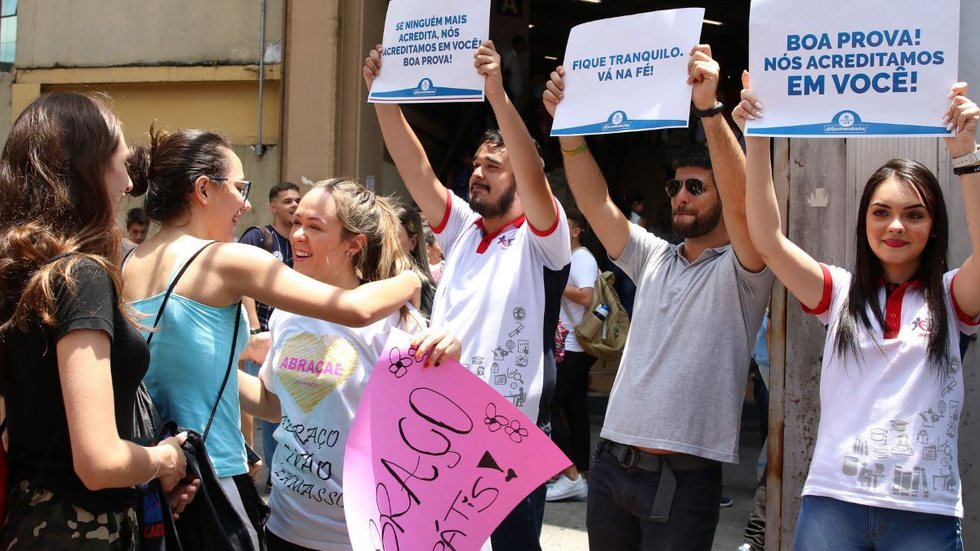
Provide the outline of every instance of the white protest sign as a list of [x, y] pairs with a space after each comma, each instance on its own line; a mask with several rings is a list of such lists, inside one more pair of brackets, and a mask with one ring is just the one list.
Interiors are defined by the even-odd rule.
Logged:
[[369, 102], [406, 103], [484, 101], [484, 78], [475, 69], [473, 55], [489, 34], [490, 0], [392, 0], [388, 5], [383, 38], [382, 67], [379, 75], [374, 81], [368, 98]]
[[601, 134], [687, 126], [690, 112], [691, 86], [686, 83], [689, 53], [699, 40], [704, 11], [702, 7], [653, 12], [594, 21], [574, 27], [570, 33], [563, 63], [565, 71], [565, 96], [556, 109], [551, 136]]
[[746, 122], [748, 135], [815, 137], [944, 136], [951, 135], [941, 123], [949, 102], [947, 94], [957, 78], [960, 0], [860, 0], [753, 0], [751, 5], [749, 62], [752, 86], [764, 108], [763, 119]]

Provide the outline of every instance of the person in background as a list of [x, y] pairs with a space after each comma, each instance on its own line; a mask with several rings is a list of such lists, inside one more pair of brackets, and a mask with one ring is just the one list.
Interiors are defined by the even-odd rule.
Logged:
[[598, 263], [592, 253], [582, 244], [581, 237], [589, 230], [585, 218], [577, 208], [570, 208], [566, 211], [569, 227], [570, 246], [572, 251], [569, 277], [561, 301], [560, 319], [569, 331], [566, 337], [564, 358], [557, 364], [557, 375], [555, 393], [551, 404], [553, 433], [553, 439], [566, 456], [572, 459], [573, 464], [559, 475], [556, 481], [547, 487], [546, 501], [555, 501], [587, 498], [588, 485], [583, 475], [588, 471], [591, 452], [591, 432], [587, 400], [590, 368], [596, 359], [583, 350], [576, 337], [574, 327], [580, 323], [591, 305], [595, 283], [599, 275]]
[[144, 241], [147, 236], [150, 222], [149, 218], [141, 207], [131, 209], [127, 212], [126, 223], [127, 236], [134, 244], [138, 245]]
[[436, 288], [436, 283], [430, 271], [429, 258], [423, 238], [423, 227], [421, 215], [414, 205], [408, 206], [401, 200], [396, 198], [391, 202], [400, 223], [398, 227], [398, 240], [404, 253], [411, 259], [415, 270], [422, 280], [422, 294], [419, 309], [428, 321], [431, 315], [432, 305]]
[[132, 443], [136, 391], [150, 363], [147, 347], [122, 303], [119, 261], [121, 233], [115, 223], [119, 201], [133, 187], [126, 169], [128, 151], [119, 120], [103, 98], [71, 92], [53, 92], [40, 95], [16, 118], [0, 158], [0, 363], [9, 433], [8, 461], [7, 514], [0, 532], [2, 549], [136, 549], [139, 537], [134, 486], [159, 478], [164, 490], [170, 491], [175, 512], [180, 512], [195, 490], [183, 491], [178, 483], [185, 475], [185, 458], [180, 449], [186, 435], [167, 438], [156, 446], [144, 447]]
[[[252, 245], [267, 250], [287, 266], [293, 267], [293, 254], [288, 236], [291, 230], [292, 218], [300, 200], [300, 191], [298, 186], [291, 182], [285, 181], [272, 186], [269, 192], [269, 208], [273, 216], [273, 223], [262, 227], [251, 227], [244, 232], [238, 242]], [[273, 309], [268, 305], [248, 297], [242, 300], [248, 316], [251, 334], [268, 331], [268, 321]], [[262, 438], [262, 457], [266, 466], [270, 465], [277, 444], [272, 435], [279, 424], [264, 420], [260, 423]], [[247, 445], [252, 446], [254, 424], [251, 416], [243, 412], [242, 417], [242, 428]], [[246, 358], [243, 364], [244, 371], [252, 375], [257, 375], [261, 364]], [[267, 491], [271, 489], [271, 477], [267, 476], [264, 484]]]

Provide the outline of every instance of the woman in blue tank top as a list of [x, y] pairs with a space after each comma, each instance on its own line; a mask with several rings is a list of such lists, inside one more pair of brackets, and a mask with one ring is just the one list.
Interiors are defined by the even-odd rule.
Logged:
[[[207, 441], [209, 454], [225, 490], [235, 499], [238, 494], [234, 477], [247, 476], [245, 449], [241, 428], [237, 377], [231, 377], [218, 402], [219, 391], [231, 353], [237, 359], [247, 341], [247, 321], [239, 313], [241, 297], [248, 296], [279, 309], [356, 327], [364, 326], [387, 316], [420, 292], [420, 279], [411, 271], [351, 290], [342, 290], [297, 273], [260, 248], [231, 242], [241, 215], [252, 209], [247, 197], [251, 183], [245, 179], [242, 164], [226, 138], [210, 132], [189, 130], [167, 133], [150, 129], [151, 144], [134, 148], [130, 158], [130, 173], [137, 191], [146, 191], [145, 209], [149, 217], [160, 224], [160, 231], [143, 242], [129, 257], [123, 269], [125, 299], [152, 321], [159, 311], [165, 290], [186, 261], [210, 242], [219, 241], [201, 252], [178, 281], [167, 303], [150, 346], [151, 359], [145, 382], [163, 418], [203, 433], [213, 407], [218, 404]], [[236, 318], [239, 324], [237, 342], [231, 343]]]

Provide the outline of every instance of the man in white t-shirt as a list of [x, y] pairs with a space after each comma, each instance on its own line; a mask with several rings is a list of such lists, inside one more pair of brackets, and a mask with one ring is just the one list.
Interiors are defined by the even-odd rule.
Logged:
[[[555, 378], [554, 343], [561, 294], [567, 279], [570, 252], [565, 214], [552, 194], [536, 145], [504, 90], [499, 56], [488, 41], [479, 49], [474, 59], [478, 73], [485, 77], [485, 92], [501, 129], [485, 133], [473, 158], [473, 172], [469, 181], [469, 202], [457, 197], [439, 181], [421, 145], [397, 104], [374, 104], [387, 147], [414, 201], [420, 206], [444, 252], [446, 263], [434, 302], [432, 324], [452, 328], [462, 343], [461, 362], [512, 402], [541, 427], [548, 428], [550, 397]], [[546, 493], [544, 484], [520, 503], [491, 535], [493, 548], [508, 551], [538, 551]], [[379, 45], [365, 61], [364, 76], [368, 89], [382, 68]]]

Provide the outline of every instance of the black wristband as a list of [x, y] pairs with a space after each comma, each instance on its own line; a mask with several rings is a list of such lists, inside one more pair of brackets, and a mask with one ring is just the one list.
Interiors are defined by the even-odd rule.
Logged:
[[974, 165], [966, 166], [953, 169], [954, 174], [958, 176], [963, 175], [976, 173], [980, 172], [980, 164], [976, 164]]
[[262, 329], [260, 328], [251, 328], [249, 332], [250, 335], [254, 335], [258, 334], [262, 332]]
[[699, 118], [712, 117], [720, 113], [724, 110], [724, 105], [721, 101], [716, 101], [716, 103], [711, 107], [705, 110], [699, 110], [692, 102], [693, 111], [695, 115]]

